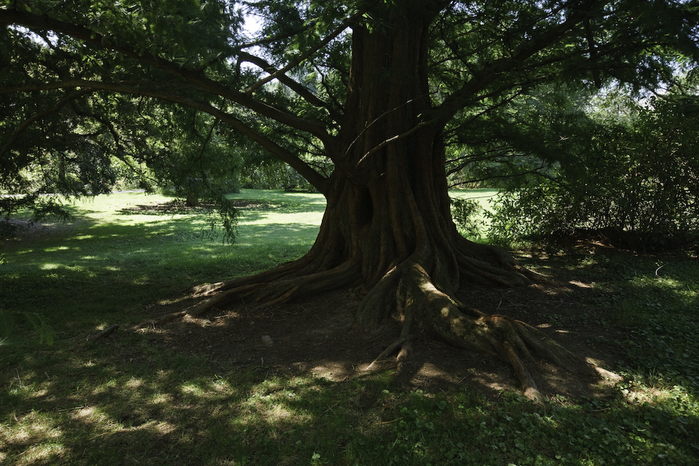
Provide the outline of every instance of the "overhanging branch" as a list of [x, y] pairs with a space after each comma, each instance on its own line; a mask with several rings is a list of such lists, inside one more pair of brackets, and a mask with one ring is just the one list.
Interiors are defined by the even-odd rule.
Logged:
[[312, 56], [336, 38], [352, 24], [355, 20], [363, 15], [379, 2], [374, 1], [358, 11], [344, 21], [335, 29], [323, 39], [308, 50], [298, 56], [286, 65], [278, 70], [259, 80], [246, 90], [246, 95], [251, 96], [253, 92], [265, 84], [275, 79], [279, 79], [280, 77]]
[[[308, 164], [297, 156], [247, 125], [232, 115], [207, 103], [188, 97], [155, 89], [140, 87], [132, 83], [109, 83], [80, 80], [68, 80], [66, 81], [2, 89], [0, 94], [58, 89], [80, 88], [80, 93], [86, 94], [98, 91], [108, 91], [154, 98], [175, 103], [207, 113], [220, 120], [266, 149], [293, 168], [321, 193], [326, 194], [328, 187], [327, 179]], [[62, 102], [61, 106], [73, 99]]]
[[94, 90], [87, 89], [74, 92], [65, 97], [53, 106], [43, 111], [36, 113], [20, 124], [0, 150], [0, 157], [7, 153], [11, 147], [21, 134], [29, 128], [33, 123], [57, 112], [66, 105], [75, 100], [83, 96], [94, 92]]
[[[545, 32], [517, 51], [510, 57], [497, 59], [474, 74], [474, 77], [467, 82], [463, 86], [448, 97], [444, 101], [437, 109], [437, 113], [443, 121], [448, 121], [463, 107], [470, 97], [499, 79], [502, 75], [513, 70], [519, 70], [528, 59], [555, 43], [567, 34], [588, 17], [586, 11], [594, 4], [596, 0], [583, 0], [565, 21]], [[536, 68], [544, 65], [540, 63], [538, 64], [527, 68]]]
[[51, 18], [44, 15], [38, 15], [13, 9], [0, 9], [0, 23], [20, 25], [34, 30], [51, 31], [78, 39], [102, 49], [114, 51], [144, 64], [155, 67], [194, 85], [205, 91], [232, 101], [257, 113], [299, 130], [311, 133], [325, 143], [331, 142], [332, 136], [328, 134], [324, 126], [316, 122], [307, 120], [283, 111], [268, 104], [258, 101], [243, 93], [229, 88], [207, 77], [200, 71], [194, 71], [150, 53], [138, 51], [133, 47], [115, 44], [109, 37], [82, 26]]
[[[326, 109], [335, 121], [340, 121], [341, 116], [322, 100], [301, 84], [289, 77], [284, 73], [281, 73], [276, 76], [280, 82], [292, 90], [298, 95], [312, 105], [318, 107]], [[241, 61], [251, 63], [259, 67], [266, 72], [271, 74], [275, 74], [280, 70], [276, 70], [270, 63], [259, 57], [245, 53], [239, 53]]]

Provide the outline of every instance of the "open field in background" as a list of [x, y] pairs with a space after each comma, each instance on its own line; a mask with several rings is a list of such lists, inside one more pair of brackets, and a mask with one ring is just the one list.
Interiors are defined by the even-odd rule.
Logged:
[[[680, 253], [650, 256], [591, 246], [577, 249], [516, 251], [523, 264], [562, 282], [566, 289], [541, 287], [527, 290], [470, 291], [485, 312], [510, 312], [601, 358], [625, 379], [585, 395], [553, 394], [542, 408], [516, 395], [508, 369], [493, 370], [479, 357], [425, 340], [415, 347], [436, 354], [454, 354], [451, 369], [432, 381], [423, 376], [410, 388], [395, 386], [390, 360], [373, 372], [352, 372], [348, 368], [373, 359], [383, 348], [362, 340], [345, 340], [332, 310], [350, 308], [351, 298], [336, 294], [278, 309], [241, 308], [200, 319], [141, 329], [129, 328], [174, 303], [192, 285], [258, 272], [302, 255], [313, 244], [325, 205], [321, 195], [245, 190], [235, 196], [241, 207], [237, 244], [227, 246], [208, 234], [208, 213], [200, 211], [162, 211], [154, 207], [172, 199], [156, 195], [121, 193], [75, 203], [73, 223], [28, 227], [0, 248], [0, 463], [16, 465], [58, 465], [185, 464], [190, 465], [315, 464], [517, 464], [699, 464], [699, 265], [696, 258]], [[110, 336], [91, 342], [86, 337], [117, 323], [122, 326]], [[276, 347], [266, 349], [259, 341], [260, 330], [273, 331]], [[305, 319], [322, 321], [306, 335], [296, 331]], [[492, 192], [458, 192], [453, 195], [475, 197], [483, 203]], [[294, 338], [301, 347], [309, 336], [306, 351], [293, 352]], [[502, 375], [500, 386], [483, 381]]]
[[[37, 312], [58, 332], [85, 331], [81, 324], [104, 325], [110, 322], [143, 318], [143, 305], [184, 290], [193, 285], [257, 272], [298, 257], [307, 251], [316, 235], [324, 207], [323, 196], [266, 192], [260, 202], [253, 196], [239, 223], [239, 242], [234, 246], [223, 244], [220, 236], [211, 236], [209, 213], [200, 211], [162, 212], [151, 207], [173, 200], [164, 196], [139, 193], [121, 193], [78, 201], [71, 207], [75, 217], [73, 222], [38, 225], [22, 232], [18, 240], [8, 242], [3, 249], [3, 307], [10, 310]], [[232, 197], [245, 196], [245, 192]]]
[[470, 199], [478, 201], [481, 207], [484, 209], [492, 211], [492, 205], [491, 200], [494, 200], [497, 195], [498, 191], [490, 189], [460, 189], [450, 191], [450, 195], [452, 198], [465, 199]]

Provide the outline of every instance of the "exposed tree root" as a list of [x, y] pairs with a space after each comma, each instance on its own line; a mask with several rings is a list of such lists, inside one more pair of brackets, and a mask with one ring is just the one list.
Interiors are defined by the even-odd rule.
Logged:
[[[399, 373], [401, 364], [406, 362], [410, 355], [412, 336], [416, 331], [415, 326], [420, 325], [425, 329], [455, 346], [476, 350], [497, 356], [511, 365], [521, 385], [523, 393], [531, 399], [541, 401], [542, 397], [525, 363], [534, 361], [532, 352], [570, 371], [585, 370], [587, 364], [531, 326], [519, 321], [500, 315], [485, 315], [477, 310], [465, 308], [434, 286], [429, 276], [419, 264], [414, 263], [402, 267], [403, 271], [400, 277], [387, 274], [387, 286], [393, 285], [398, 280], [396, 291], [397, 307], [403, 319], [401, 337], [382, 354], [378, 359], [402, 346], [398, 357]], [[371, 296], [371, 302], [378, 302]]]
[[459, 272], [462, 279], [474, 283], [490, 285], [495, 284], [510, 287], [524, 286], [535, 282], [542, 281], [543, 277], [530, 270], [519, 266], [511, 255], [500, 248], [484, 245], [475, 245], [459, 235], [455, 237], [455, 253], [459, 266]]
[[[414, 254], [388, 271], [366, 294], [355, 316], [356, 326], [372, 331], [380, 327], [381, 322], [397, 311], [402, 319], [401, 333], [398, 339], [384, 351], [370, 364], [369, 369], [379, 360], [397, 351], [397, 378], [409, 370], [414, 337], [421, 328], [455, 346], [491, 354], [510, 364], [520, 384], [524, 395], [541, 402], [542, 396], [527, 366], [535, 360], [532, 353], [572, 372], [590, 369], [588, 365], [532, 326], [502, 315], [487, 315], [477, 310], [463, 306], [451, 297], [452, 289], [441, 290], [425, 267], [436, 270], [435, 277], [445, 278], [443, 260], [422, 250], [423, 254]], [[155, 325], [186, 317], [198, 317], [216, 308], [222, 308], [235, 302], [273, 305], [335, 289], [356, 287], [365, 283], [359, 261], [348, 260], [326, 270], [325, 264], [305, 258], [286, 264], [261, 274], [193, 289], [193, 296], [209, 298], [186, 310], [141, 325]], [[459, 271], [467, 270], [466, 279], [480, 283], [514, 286], [527, 284], [538, 277], [518, 267], [512, 258], [499, 249], [487, 247], [474, 248], [479, 254], [473, 254], [467, 246], [458, 248], [456, 255]], [[442, 283], [447, 282], [446, 289], [452, 283], [448, 277]]]
[[414, 338], [414, 335], [405, 335], [407, 336], [402, 336], [389, 346], [372, 361], [372, 363], [367, 366], [366, 370], [372, 369], [375, 364], [382, 359], [396, 351], [400, 347], [402, 351], [405, 344], [410, 340]]
[[294, 263], [285, 264], [262, 274], [210, 285], [193, 288], [192, 297], [213, 296], [183, 312], [173, 314], [172, 318], [188, 316], [193, 317], [199, 317], [211, 311], [215, 308], [221, 308], [234, 302], [263, 304], [269, 306], [279, 304], [300, 298], [345, 287], [349, 288], [358, 284], [361, 278], [359, 269], [354, 262], [348, 261], [330, 270], [303, 274], [308, 269], [301, 267], [304, 261], [298, 261]]

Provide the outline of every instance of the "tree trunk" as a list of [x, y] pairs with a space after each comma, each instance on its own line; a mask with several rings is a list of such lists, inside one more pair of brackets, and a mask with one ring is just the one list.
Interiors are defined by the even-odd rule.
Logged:
[[200, 289], [201, 293], [220, 292], [196, 310], [200, 313], [234, 298], [277, 303], [342, 287], [362, 287], [365, 296], [356, 316], [357, 326], [371, 331], [393, 312], [400, 311], [403, 323], [400, 359], [410, 354], [410, 336], [421, 327], [455, 345], [489, 352], [511, 363], [526, 395], [535, 398], [540, 396], [521, 358], [530, 359], [532, 350], [566, 367], [573, 365], [574, 357], [533, 328], [503, 316], [489, 316], [464, 307], [453, 298], [460, 281], [513, 286], [529, 284], [530, 273], [518, 267], [503, 250], [470, 242], [459, 235], [451, 217], [445, 170], [445, 152], [440, 128], [435, 119], [428, 120], [432, 109], [427, 74], [427, 38], [431, 15], [392, 8], [371, 30], [357, 25], [353, 31], [353, 54], [344, 121], [333, 151], [338, 165], [331, 178], [326, 210], [317, 240], [307, 256], [259, 275]]

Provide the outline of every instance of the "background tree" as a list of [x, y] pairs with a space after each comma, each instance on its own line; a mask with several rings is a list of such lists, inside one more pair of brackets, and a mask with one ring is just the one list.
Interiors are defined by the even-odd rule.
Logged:
[[[671, 88], [659, 94], [632, 97], [629, 89], [609, 88], [600, 96], [563, 89], [539, 89], [544, 93], [522, 96], [508, 110], [495, 112], [484, 119], [490, 124], [474, 130], [473, 144], [453, 160], [457, 170], [467, 170], [469, 177], [496, 183], [502, 189], [491, 232], [496, 240], [564, 239], [571, 235], [603, 235], [617, 245], [639, 249], [658, 248], [691, 244], [699, 235], [695, 189], [699, 173], [696, 156], [699, 140], [696, 132], [697, 108], [696, 86], [686, 79], [677, 78]], [[467, 176], [456, 170], [459, 180]]]
[[[670, 74], [670, 63], [680, 54], [696, 57], [697, 8], [695, 2], [653, 1], [465, 1], [248, 2], [246, 8], [265, 19], [260, 37], [248, 38], [241, 28], [243, 14], [236, 3], [152, 0], [148, 2], [10, 1], [0, 9], [4, 66], [1, 92], [5, 111], [2, 154], [17, 168], [36, 155], [29, 147], [29, 131], [62, 111], [70, 101], [116, 93], [169, 101], [210, 115], [286, 162], [327, 198], [327, 207], [316, 243], [304, 257], [259, 275], [217, 285], [217, 294], [193, 313], [239, 298], [275, 303], [340, 287], [361, 287], [365, 296], [356, 317], [358, 326], [373, 329], [397, 310], [402, 316], [399, 360], [411, 353], [410, 340], [420, 326], [454, 344], [489, 352], [511, 362], [528, 396], [539, 396], [522, 360], [532, 349], [564, 366], [574, 364], [568, 354], [528, 325], [499, 316], [487, 316], [457, 302], [456, 291], [462, 281], [485, 284], [519, 285], [528, 283], [531, 277], [499, 249], [471, 243], [459, 235], [450, 216], [445, 165], [446, 135], [456, 136], [492, 108], [501, 107], [534, 86], [553, 81], [573, 81], [599, 85], [614, 79], [652, 86]], [[329, 176], [298, 154], [298, 142], [321, 149], [326, 163], [334, 167]]]

